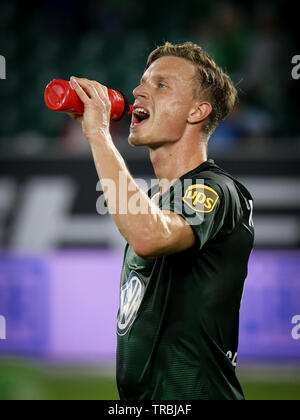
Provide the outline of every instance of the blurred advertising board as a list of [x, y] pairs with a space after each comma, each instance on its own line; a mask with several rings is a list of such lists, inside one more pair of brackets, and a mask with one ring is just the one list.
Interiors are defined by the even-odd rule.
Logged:
[[[0, 355], [31, 355], [65, 361], [114, 361], [116, 345], [116, 320], [119, 302], [119, 282], [123, 256], [120, 251], [58, 251], [45, 255], [31, 257], [3, 254], [0, 258], [0, 315], [4, 316], [7, 322], [6, 340], [0, 340]], [[239, 358], [258, 359], [265, 361], [279, 359], [300, 359], [300, 327], [298, 328], [299, 334], [292, 334], [298, 326], [293, 324], [293, 320], [298, 315], [300, 324], [300, 251], [291, 251], [257, 250], [252, 255], [241, 309]]]
[[[97, 175], [93, 161], [89, 158], [74, 157], [70, 158], [16, 158], [4, 159], [0, 157], [0, 249], [6, 249], [30, 252], [47, 252], [57, 249], [83, 248], [90, 247], [122, 250], [124, 244], [120, 235], [109, 214], [100, 214], [97, 210], [97, 203], [103, 201], [103, 193]], [[298, 156], [285, 158], [260, 159], [256, 158], [215, 159], [216, 163], [223, 167], [243, 182], [254, 197], [254, 220], [256, 228], [256, 246], [272, 248], [300, 248], [300, 160]], [[146, 180], [146, 187], [155, 179], [147, 156], [147, 160], [129, 158], [126, 162], [137, 182]]]

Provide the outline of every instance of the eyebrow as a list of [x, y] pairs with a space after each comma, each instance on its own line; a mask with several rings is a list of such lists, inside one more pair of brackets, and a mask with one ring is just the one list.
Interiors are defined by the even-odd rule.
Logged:
[[[157, 81], [165, 80], [169, 80], [171, 79], [167, 76], [160, 75], [156, 75], [151, 78]], [[144, 76], [143, 76], [140, 81], [140, 84], [144, 83], [146, 81], [146, 77]]]

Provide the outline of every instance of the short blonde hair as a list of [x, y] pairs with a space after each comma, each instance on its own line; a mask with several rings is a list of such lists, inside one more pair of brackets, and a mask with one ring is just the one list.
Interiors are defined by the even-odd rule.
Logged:
[[156, 60], [165, 56], [173, 56], [183, 58], [193, 63], [196, 68], [196, 74], [194, 80], [195, 84], [194, 93], [194, 98], [200, 98], [211, 103], [212, 110], [211, 114], [207, 117], [207, 121], [204, 127], [204, 131], [210, 136], [219, 123], [227, 117], [233, 109], [237, 99], [237, 91], [231, 79], [214, 61], [199, 45], [189, 42], [175, 45], [167, 41], [164, 45], [160, 46], [150, 53], [147, 62], [146, 69]]

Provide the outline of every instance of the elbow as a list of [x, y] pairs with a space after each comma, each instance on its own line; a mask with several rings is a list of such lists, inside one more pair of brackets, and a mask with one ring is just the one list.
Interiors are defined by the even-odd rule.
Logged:
[[147, 241], [141, 241], [133, 245], [134, 252], [141, 258], [145, 260], [151, 260], [156, 258], [160, 255], [159, 254], [157, 247], [153, 246], [154, 245]]
[[152, 260], [164, 256], [170, 245], [172, 237], [171, 238], [170, 231], [162, 223], [159, 229], [156, 225], [154, 229], [144, 229], [142, 233], [134, 237], [131, 245], [137, 255], [141, 258], [145, 260]]

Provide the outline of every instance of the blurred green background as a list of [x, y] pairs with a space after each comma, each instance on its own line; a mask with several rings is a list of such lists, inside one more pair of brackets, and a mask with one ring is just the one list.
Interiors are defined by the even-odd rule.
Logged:
[[[114, 374], [114, 367], [89, 366], [67, 366], [52, 364], [39, 364], [33, 361], [2, 359], [0, 363], [0, 400], [117, 400], [118, 396]], [[251, 363], [247, 368], [247, 364], [239, 368], [238, 374], [247, 400], [300, 400], [300, 368], [292, 365], [256, 365]]]
[[[167, 41], [179, 43], [189, 40], [200, 44], [230, 75], [240, 92], [240, 102], [235, 114], [214, 137], [226, 137], [226, 147], [256, 143], [257, 138], [268, 138], [275, 145], [290, 137], [295, 142], [299, 132], [299, 110], [297, 98], [298, 86], [294, 84], [291, 75], [291, 59], [297, 52], [297, 35], [298, 23], [291, 7], [286, 7], [284, 0], [270, 1], [255, 1], [244, 3], [234, 0], [191, 0], [174, 4], [168, 1], [153, 0], [149, 3], [136, 0], [85, 0], [44, 0], [36, 3], [13, 0], [1, 0], [0, 52], [7, 60], [7, 81], [1, 82], [0, 105], [5, 112], [0, 112], [0, 151], [14, 150], [19, 153], [37, 153], [47, 150], [60, 150], [66, 147], [71, 124], [65, 115], [48, 112], [43, 102], [43, 93], [48, 82], [55, 78], [69, 79], [71, 75], [97, 80], [109, 87], [119, 89], [132, 100], [132, 92], [143, 72], [148, 54], [157, 46]], [[121, 123], [115, 128], [119, 136], [127, 135], [127, 126]]]

